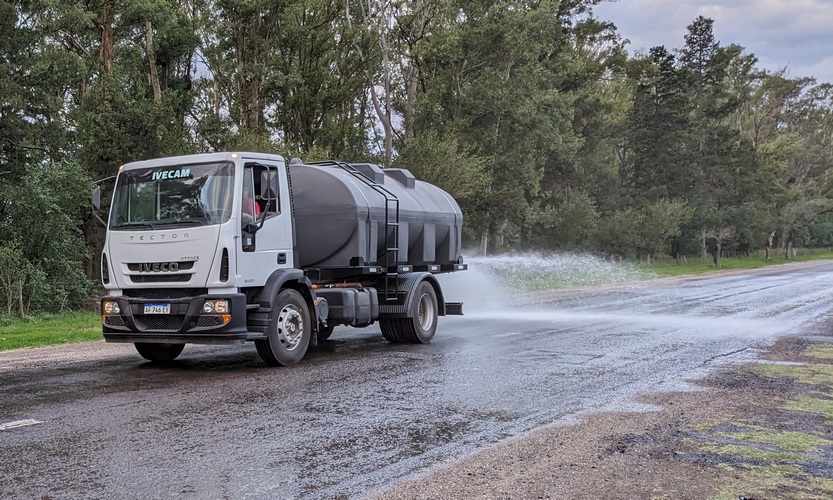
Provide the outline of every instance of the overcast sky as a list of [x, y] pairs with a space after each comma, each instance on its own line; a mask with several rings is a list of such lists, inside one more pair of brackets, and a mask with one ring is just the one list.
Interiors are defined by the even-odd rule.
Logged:
[[597, 18], [613, 22], [623, 38], [630, 40], [628, 47], [631, 53], [664, 44], [669, 49], [683, 47], [687, 27], [699, 15], [714, 19], [715, 38], [724, 46], [734, 43], [745, 47], [747, 53], [753, 53], [759, 60], [759, 67], [772, 71], [787, 67], [787, 77], [813, 76], [820, 82], [833, 82], [833, 0], [617, 0], [611, 3], [605, 0], [593, 9]]

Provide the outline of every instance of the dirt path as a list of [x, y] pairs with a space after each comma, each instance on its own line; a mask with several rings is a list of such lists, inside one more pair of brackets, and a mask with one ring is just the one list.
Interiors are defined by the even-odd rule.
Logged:
[[833, 336], [826, 338], [784, 338], [763, 355], [763, 362], [722, 368], [707, 379], [696, 382], [704, 391], [653, 395], [642, 398], [641, 402], [660, 407], [660, 411], [593, 415], [577, 424], [549, 428], [491, 449], [417, 479], [407, 481], [374, 498], [378, 499], [707, 499], [780, 499], [784, 498], [833, 499]]

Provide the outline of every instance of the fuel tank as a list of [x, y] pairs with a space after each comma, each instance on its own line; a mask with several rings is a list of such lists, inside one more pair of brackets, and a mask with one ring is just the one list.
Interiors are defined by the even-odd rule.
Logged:
[[407, 169], [384, 169], [372, 164], [304, 164], [294, 159], [289, 165], [295, 222], [296, 253], [301, 268], [335, 268], [371, 265], [449, 265], [462, 263], [461, 244], [462, 214], [458, 204], [448, 193], [433, 185], [416, 179]]

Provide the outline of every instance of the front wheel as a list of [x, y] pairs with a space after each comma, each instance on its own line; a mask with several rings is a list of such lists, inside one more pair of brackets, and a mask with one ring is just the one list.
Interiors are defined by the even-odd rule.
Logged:
[[422, 281], [416, 290], [416, 298], [411, 307], [406, 318], [379, 318], [380, 328], [385, 339], [394, 343], [429, 343], [436, 331], [439, 308], [436, 293], [430, 282]]
[[145, 343], [135, 343], [134, 345], [140, 355], [144, 358], [154, 362], [167, 362], [172, 361], [180, 355], [184, 348], [184, 344]]
[[273, 306], [271, 315], [268, 335], [266, 340], [259, 340], [255, 341], [258, 353], [265, 363], [272, 366], [288, 366], [296, 364], [302, 360], [305, 355], [309, 345], [312, 329], [309, 310], [306, 302], [300, 293], [291, 289], [285, 289], [279, 293]]

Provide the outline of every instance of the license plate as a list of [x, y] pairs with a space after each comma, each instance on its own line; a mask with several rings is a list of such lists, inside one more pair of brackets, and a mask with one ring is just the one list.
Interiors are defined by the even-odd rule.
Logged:
[[144, 305], [144, 314], [170, 314], [170, 303], [149, 303]]

